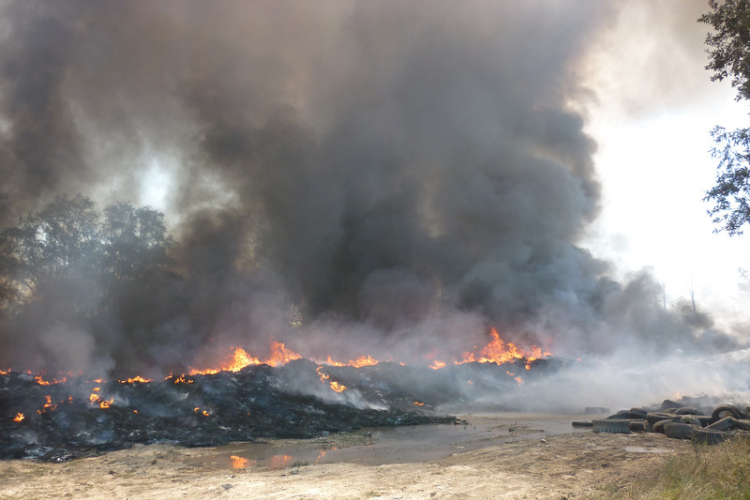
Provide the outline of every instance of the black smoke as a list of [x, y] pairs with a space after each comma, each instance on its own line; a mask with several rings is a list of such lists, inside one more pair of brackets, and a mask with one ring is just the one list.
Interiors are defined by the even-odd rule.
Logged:
[[[111, 359], [109, 370], [128, 372], [133, 366], [164, 370], [214, 361], [231, 345], [248, 345], [263, 353], [270, 335], [319, 354], [373, 349], [398, 357], [437, 348], [449, 355], [483, 342], [488, 327], [494, 324], [506, 339], [548, 345], [564, 352], [609, 352], [627, 343], [668, 349], [698, 344], [711, 322], [660, 308], [658, 285], [646, 274], [621, 284], [609, 278], [610, 267], [577, 244], [599, 211], [600, 192], [592, 157], [597, 145], [584, 131], [586, 91], [576, 70], [586, 48], [616, 13], [607, 2], [359, 1], [152, 1], [68, 0], [53, 2], [7, 1], [0, 12], [0, 221], [8, 225], [62, 193], [82, 192], [104, 205], [118, 199], [145, 203], [155, 167], [166, 180], [162, 209], [179, 244], [175, 256], [182, 282], [140, 299], [140, 308], [158, 311], [148, 330], [135, 334], [122, 325], [65, 336], [65, 345], [81, 340], [87, 360]], [[35, 339], [55, 337], [47, 332], [4, 332], [0, 362], [13, 364], [34, 348]], [[77, 354], [55, 366], [88, 364]]]

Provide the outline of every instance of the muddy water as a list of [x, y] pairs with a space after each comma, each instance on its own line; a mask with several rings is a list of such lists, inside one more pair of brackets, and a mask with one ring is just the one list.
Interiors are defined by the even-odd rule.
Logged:
[[497, 414], [466, 415], [461, 417], [467, 423], [459, 425], [424, 425], [408, 427], [365, 429], [347, 435], [331, 436], [328, 440], [284, 441], [261, 443], [236, 443], [216, 448], [211, 457], [200, 457], [195, 465], [241, 469], [258, 468], [282, 469], [304, 465], [345, 462], [375, 465], [418, 462], [440, 459], [455, 453], [503, 443], [524, 440], [543, 439], [547, 436], [566, 433], [590, 432], [590, 430], [572, 428], [573, 420], [590, 420], [591, 416], [578, 415], [501, 413]]

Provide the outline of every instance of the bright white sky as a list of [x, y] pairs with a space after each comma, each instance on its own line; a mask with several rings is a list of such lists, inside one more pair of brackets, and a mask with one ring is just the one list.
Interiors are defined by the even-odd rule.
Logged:
[[600, 146], [595, 158], [603, 187], [603, 212], [584, 243], [595, 255], [615, 262], [621, 276], [648, 266], [665, 285], [668, 303], [689, 298], [692, 288], [698, 306], [715, 313], [716, 319], [725, 325], [736, 320], [750, 321], [750, 295], [739, 292], [739, 267], [750, 269], [750, 227], [746, 235], [733, 237], [713, 233], [714, 226], [706, 212], [710, 205], [701, 201], [705, 193], [715, 182], [716, 162], [708, 153], [713, 144], [708, 132], [716, 125], [734, 128], [747, 125], [749, 104], [734, 101], [735, 92], [727, 82], [711, 82], [703, 42], [709, 27], [695, 21], [707, 8], [706, 2], [665, 0], [648, 6], [633, 2], [624, 7], [617, 26], [606, 34], [587, 59], [586, 80], [597, 96], [595, 104], [589, 104], [588, 131]]

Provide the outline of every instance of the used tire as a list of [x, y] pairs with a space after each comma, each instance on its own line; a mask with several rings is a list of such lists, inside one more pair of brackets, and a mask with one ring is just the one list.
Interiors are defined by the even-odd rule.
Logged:
[[720, 405], [715, 408], [711, 414], [713, 423], [727, 416], [730, 416], [736, 419], [750, 419], [749, 415], [733, 405], [726, 404], [724, 405]]
[[631, 408], [629, 411], [629, 418], [632, 419], [640, 419], [645, 420], [648, 412], [645, 410], [641, 408]]
[[601, 420], [595, 420], [592, 422], [593, 426], [593, 432], [598, 433], [623, 433], [625, 434], [630, 433], [630, 420], [626, 419], [603, 419]]
[[719, 431], [723, 431], [734, 428], [736, 420], [732, 417], [725, 417], [707, 426], [706, 429], [716, 430]]
[[661, 412], [649, 412], [646, 417], [646, 421], [653, 426], [656, 423], [662, 420], [670, 420], [676, 417], [672, 414]]
[[666, 422], [663, 427], [664, 433], [667, 437], [677, 439], [691, 439], [695, 429], [700, 429], [700, 427], [693, 425], [685, 423], [679, 422]]
[[646, 421], [642, 419], [639, 419], [635, 420], [630, 420], [629, 424], [629, 428], [631, 432], [646, 432]]
[[699, 409], [691, 407], [681, 407], [683, 408], [679, 408], [673, 413], [676, 415], [699, 415], [702, 413]]
[[573, 428], [574, 427], [580, 428], [593, 427], [593, 422], [589, 421], [573, 421], [572, 424]]
[[709, 429], [695, 429], [693, 432], [692, 438], [694, 442], [704, 444], [718, 444], [725, 441], [733, 436], [733, 434], [728, 432]]
[[630, 414], [631, 413], [627, 410], [621, 410], [614, 414], [607, 417], [606, 418], [607, 420], [620, 419], [628, 419]]
[[665, 428], [664, 430], [665, 425], [669, 424], [670, 423], [682, 423], [678, 418], [674, 419], [661, 420], [652, 425], [654, 432], [665, 433]]

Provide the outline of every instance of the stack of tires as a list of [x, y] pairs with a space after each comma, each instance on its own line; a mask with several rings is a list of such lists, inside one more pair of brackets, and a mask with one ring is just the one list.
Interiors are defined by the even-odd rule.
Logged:
[[[743, 411], [731, 404], [723, 404], [713, 408], [684, 406], [666, 400], [659, 409], [650, 411], [646, 409], [635, 408], [618, 412], [604, 419], [594, 420], [588, 426], [592, 426], [594, 432], [605, 433], [657, 432], [676, 439], [690, 439], [698, 443], [717, 444], [740, 433], [750, 432], [750, 406]], [[573, 425], [580, 426], [584, 424], [577, 422]]]

